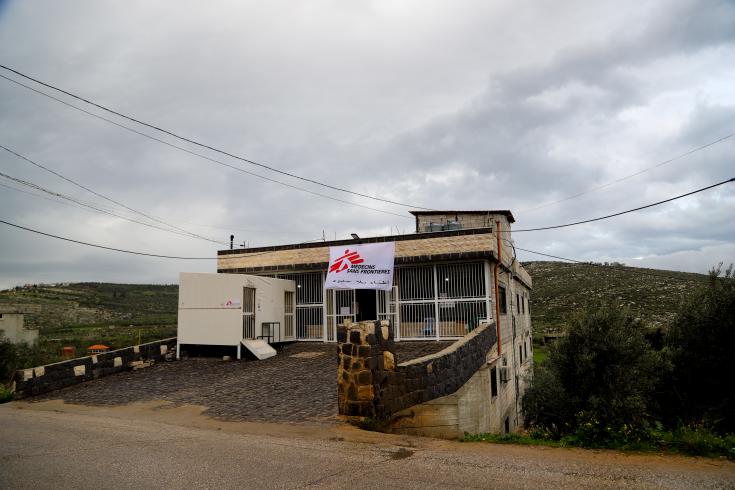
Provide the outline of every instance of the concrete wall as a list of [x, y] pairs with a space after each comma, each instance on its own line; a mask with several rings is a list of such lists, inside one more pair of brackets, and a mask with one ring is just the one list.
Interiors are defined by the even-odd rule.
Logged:
[[172, 359], [175, 354], [176, 337], [136, 346], [133, 346], [104, 353], [37, 367], [16, 371], [11, 386], [15, 399], [20, 399], [30, 396], [42, 394], [93, 379], [131, 369], [135, 369], [163, 359]]
[[0, 313], [0, 338], [5, 338], [12, 343], [22, 343], [35, 344], [38, 340], [38, 329], [28, 329], [24, 327], [24, 315], [21, 313]]
[[421, 214], [417, 216], [417, 227], [416, 232], [421, 233], [425, 232], [427, 226], [432, 223], [439, 224], [443, 224], [456, 221], [462, 225], [462, 229], [487, 228], [496, 228], [496, 221], [500, 221], [503, 230], [510, 230], [510, 224], [506, 215], [501, 214], [479, 213], [452, 213], [438, 212], [434, 214]]
[[524, 270], [514, 265], [510, 270], [501, 268], [498, 279], [499, 284], [506, 289], [507, 312], [499, 316], [500, 334], [500, 355], [497, 347], [487, 361], [490, 369], [495, 367], [498, 374], [501, 368], [508, 369], [508, 381], [502, 384], [498, 378], [498, 396], [489, 407], [493, 414], [491, 426], [488, 432], [505, 433], [505, 420], [508, 419], [508, 430], [512, 433], [523, 425], [521, 410], [521, 400], [533, 372], [533, 359], [530, 305], [530, 290], [526, 282], [526, 278], [517, 272]]

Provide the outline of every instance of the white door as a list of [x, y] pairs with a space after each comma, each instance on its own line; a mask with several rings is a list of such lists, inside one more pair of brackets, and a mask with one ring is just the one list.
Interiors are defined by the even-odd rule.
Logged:
[[255, 339], [256, 335], [255, 329], [256, 321], [255, 307], [256, 297], [256, 288], [243, 287], [243, 299], [242, 303], [243, 311], [243, 339]]

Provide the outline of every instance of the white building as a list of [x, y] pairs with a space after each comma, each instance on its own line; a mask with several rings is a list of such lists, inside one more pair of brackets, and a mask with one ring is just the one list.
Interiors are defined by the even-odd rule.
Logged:
[[24, 343], [31, 345], [35, 345], [38, 341], [39, 333], [37, 329], [29, 329], [24, 326], [24, 317], [23, 313], [17, 312], [5, 312], [0, 314], [0, 338], [6, 339], [15, 344]]

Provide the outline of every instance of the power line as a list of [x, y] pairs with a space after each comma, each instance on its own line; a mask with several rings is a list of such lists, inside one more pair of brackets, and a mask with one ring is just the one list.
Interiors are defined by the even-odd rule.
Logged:
[[135, 129], [99, 115], [67, 102], [44, 92], [2, 75], [0, 75], [1, 78], [58, 102], [66, 106], [116, 126], [120, 128], [138, 135], [211, 162], [231, 169], [236, 171], [303, 192], [349, 205], [366, 209], [407, 219], [413, 219], [412, 217], [387, 211], [356, 203], [313, 191], [243, 169], [174, 144]]
[[[13, 155], [66, 181], [107, 201], [117, 205], [146, 218], [172, 228], [192, 237], [209, 241], [213, 240], [168, 223], [165, 221], [137, 210], [95, 191], [94, 190], [75, 181], [47, 167], [1, 144], [0, 148]], [[225, 242], [216, 242], [220, 244]]]
[[662, 277], [691, 282], [691, 279], [684, 278], [667, 274], [661, 274], [639, 269], [640, 268], [609, 265], [600, 264], [592, 262], [576, 260], [558, 256], [535, 251], [515, 246], [515, 249], [538, 255], [570, 262], [572, 263], [588, 265], [614, 270], [658, 277]]
[[705, 144], [692, 149], [686, 152], [647, 168], [611, 181], [596, 187], [591, 188], [582, 192], [554, 201], [549, 202], [519, 211], [519, 213], [523, 213], [531, 211], [570, 200], [581, 196], [613, 185], [631, 178], [642, 174], [654, 169], [668, 164], [692, 154], [717, 144], [735, 136], [735, 132]]
[[[194, 257], [174, 256], [148, 253], [110, 247], [69, 238], [44, 232], [12, 223], [0, 219], [0, 223], [13, 227], [48, 237], [57, 239], [86, 246], [124, 253], [159, 258], [186, 260], [216, 260], [220, 257]], [[274, 250], [249, 254], [248, 257], [257, 256], [277, 252]], [[308, 243], [323, 240], [319, 238], [300, 243]]]
[[[607, 219], [653, 207], [685, 197], [717, 187], [728, 183], [735, 182], [735, 177], [727, 180], [692, 191], [684, 194], [650, 204], [620, 212], [600, 217], [576, 222], [551, 226], [517, 230], [513, 230], [514, 233], [523, 232], [529, 232], [563, 228]], [[504, 232], [511, 232], [509, 230]]]
[[0, 220], [1, 223], [30, 232], [57, 239], [87, 246], [129, 254], [161, 258], [187, 260], [210, 260], [218, 258], [216, 257], [189, 257], [173, 256], [154, 254], [134, 251], [110, 247], [86, 242], [72, 239], [48, 233], [25, 227], [2, 220]]
[[0, 176], [7, 179], [30, 188], [40, 191], [52, 196], [69, 201], [83, 207], [88, 208], [97, 212], [135, 223], [152, 228], [179, 235], [190, 237], [194, 237], [214, 243], [221, 244], [227, 243], [208, 238], [181, 232], [165, 228], [149, 223], [126, 217], [74, 198], [45, 188], [34, 183], [8, 175], [4, 173], [0, 172]]
[[45, 82], [39, 80], [9, 67], [0, 64], [0, 67], [26, 79], [69, 96], [117, 116], [166, 134], [183, 141], [230, 157], [268, 170], [277, 173], [337, 191], [391, 204], [425, 210], [432, 210], [429, 208], [421, 207], [364, 194], [344, 188], [328, 184], [312, 179], [281, 170], [259, 162], [243, 157], [234, 154], [180, 135], [173, 132], [119, 112], [80, 96]]

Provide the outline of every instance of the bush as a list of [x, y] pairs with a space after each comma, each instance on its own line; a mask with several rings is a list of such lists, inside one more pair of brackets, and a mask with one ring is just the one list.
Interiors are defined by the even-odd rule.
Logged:
[[663, 366], [660, 356], [646, 342], [642, 328], [627, 311], [608, 310], [583, 313], [572, 318], [566, 334], [552, 345], [548, 357], [535, 373], [534, 378], [522, 401], [523, 412], [528, 426], [557, 439], [574, 433], [584, 445], [616, 443], [621, 437], [640, 438], [647, 428], [650, 417], [649, 409], [653, 404], [652, 396]]
[[664, 351], [673, 368], [670, 375], [665, 379], [662, 401], [667, 422], [673, 426], [679, 422], [687, 424], [702, 422], [707, 426], [720, 433], [735, 433], [735, 392], [732, 388], [735, 377], [735, 366], [732, 359], [732, 351], [735, 344], [735, 276], [732, 265], [723, 273], [721, 264], [710, 272], [709, 280], [706, 286], [692, 295], [690, 300], [684, 303], [664, 340]]
[[1, 385], [10, 379], [20, 363], [18, 354], [18, 350], [16, 346], [8, 340], [4, 338], [0, 338], [0, 385]]

